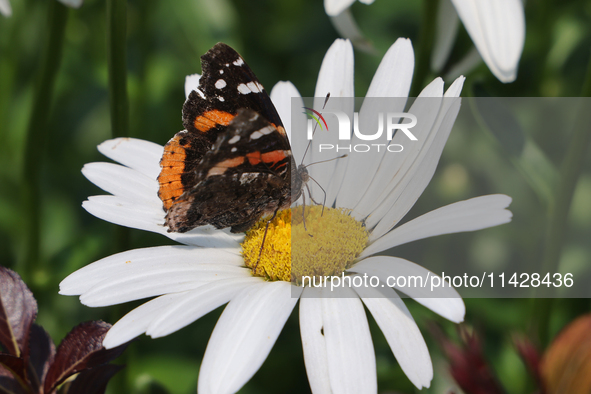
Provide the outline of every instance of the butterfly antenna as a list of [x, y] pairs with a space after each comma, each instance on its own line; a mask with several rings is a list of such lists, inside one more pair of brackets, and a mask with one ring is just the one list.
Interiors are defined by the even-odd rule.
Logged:
[[[307, 165], [303, 164], [305, 157], [311, 146], [312, 140], [310, 140], [302, 157], [300, 166], [305, 169], [312, 164]], [[306, 206], [305, 197], [305, 192], [302, 196], [303, 200], [302, 217], [304, 228], [307, 233], [305, 217], [305, 204]], [[316, 184], [320, 187], [324, 194], [323, 206], [321, 214], [322, 217], [324, 211], [326, 199], [326, 193], [324, 189], [317, 181], [310, 177]], [[306, 183], [305, 187], [312, 202], [318, 205], [318, 204], [312, 197], [310, 189]], [[330, 92], [328, 92], [325, 98], [322, 109], [325, 108], [330, 97]], [[318, 124], [316, 124], [313, 130], [312, 137], [313, 137], [317, 129]], [[324, 161], [329, 161], [333, 159], [331, 159]], [[318, 163], [311, 163], [316, 164]], [[308, 235], [312, 236], [311, 234]]]
[[303, 168], [307, 168], [311, 166], [316, 164], [328, 162], [330, 161], [339, 159], [344, 158], [348, 156], [348, 154], [346, 154], [333, 158], [324, 160], [311, 163], [307, 165], [303, 165], [302, 164]]
[[[307, 146], [301, 161], [300, 165], [304, 165], [303, 164], [305, 157], [311, 146], [312, 141], [311, 139], [307, 145]], [[330, 97], [330, 93], [331, 92], [327, 93], [322, 109], [323, 109], [326, 107], [328, 100]], [[318, 126], [318, 124], [317, 123], [314, 127], [312, 135], [312, 139], [314, 135]]]

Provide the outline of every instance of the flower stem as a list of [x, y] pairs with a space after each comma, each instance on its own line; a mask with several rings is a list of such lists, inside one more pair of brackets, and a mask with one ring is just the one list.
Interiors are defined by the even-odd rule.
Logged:
[[[582, 99], [579, 113], [574, 125], [574, 129], [565, 158], [560, 169], [559, 182], [553, 202], [550, 207], [548, 225], [546, 235], [542, 272], [557, 273], [558, 269], [566, 231], [571, 202], [584, 164], [591, 140], [591, 115], [588, 110], [589, 99]], [[553, 302], [551, 298], [535, 299], [536, 306], [534, 309], [537, 319], [536, 323], [540, 342], [544, 345], [549, 342], [548, 332]], [[581, 96], [583, 97], [591, 97], [591, 61], [590, 59]]]
[[34, 89], [32, 108], [28, 125], [23, 162], [23, 172], [22, 199], [25, 217], [25, 241], [23, 258], [18, 263], [17, 270], [25, 282], [30, 282], [32, 273], [41, 266], [40, 255], [40, 216], [41, 212], [40, 205], [40, 187], [41, 171], [44, 166], [40, 164], [45, 148], [48, 131], [48, 123], [54, 86], [60, 62], [68, 13], [68, 9], [58, 1], [48, 1], [48, 17], [46, 39], [40, 60], [39, 76]]
[[126, 53], [127, 8], [126, 0], [107, 0], [107, 29], [108, 51], [109, 89], [112, 135], [114, 137], [123, 137], [128, 136], [128, 129], [129, 125], [128, 114], [127, 74]]
[[437, 20], [438, 0], [424, 0], [422, 4], [422, 12], [416, 60], [415, 65], [414, 76], [410, 96], [415, 97], [419, 94], [424, 86], [424, 83], [430, 71], [430, 60], [434, 39]]
[[[107, 35], [108, 57], [109, 87], [110, 110], [112, 133], [113, 138], [129, 136], [129, 103], [127, 87], [127, 63], [126, 59], [127, 37], [127, 0], [107, 0]], [[116, 225], [114, 234], [115, 240], [115, 248], [117, 252], [129, 249], [130, 239], [130, 229]], [[128, 369], [124, 369], [111, 383], [110, 388], [116, 392], [131, 392], [128, 376]], [[112, 320], [117, 320], [123, 315], [120, 306], [111, 310]], [[129, 358], [124, 355], [121, 360]]]
[[[107, 33], [110, 107], [112, 132], [112, 138], [129, 136], [129, 107], [127, 87], [127, 64], [126, 60], [127, 26], [127, 0], [107, 0]], [[126, 227], [117, 226], [115, 232], [115, 247], [117, 252], [128, 249], [129, 245], [130, 233]]]

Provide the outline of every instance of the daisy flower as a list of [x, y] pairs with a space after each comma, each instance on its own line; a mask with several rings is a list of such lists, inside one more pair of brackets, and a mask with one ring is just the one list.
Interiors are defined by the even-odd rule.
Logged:
[[[143, 333], [155, 338], [170, 334], [228, 302], [209, 340], [199, 374], [198, 393], [235, 393], [256, 373], [268, 355], [285, 323], [298, 302], [302, 344], [309, 383], [314, 393], [377, 393], [376, 361], [364, 305], [375, 318], [404, 372], [417, 388], [428, 387], [434, 373], [426, 344], [412, 316], [393, 288], [342, 288], [345, 298], [324, 297], [326, 289], [299, 286], [290, 281], [290, 276], [275, 280], [254, 275], [241, 251], [256, 229], [243, 236], [205, 226], [183, 234], [166, 232], [161, 201], [157, 198], [159, 166], [164, 147], [150, 142], [126, 138], [107, 141], [99, 146], [100, 153], [121, 164], [91, 163], [82, 168], [85, 177], [112, 195], [90, 197], [82, 206], [96, 217], [121, 225], [160, 233], [184, 245], [155, 247], [128, 251], [104, 258], [71, 274], [60, 285], [60, 294], [79, 295], [83, 304], [94, 307], [113, 305], [139, 299], [155, 297], [130, 312], [113, 326], [102, 343], [108, 348], [124, 343]], [[503, 195], [482, 196], [443, 207], [396, 227], [429, 183], [459, 109], [463, 77], [456, 80], [444, 94], [442, 80], [438, 78], [425, 88], [410, 110], [423, 122], [416, 130], [419, 141], [415, 148], [395, 159], [372, 155], [371, 160], [336, 160], [309, 168], [310, 175], [326, 188], [326, 213], [332, 207], [348, 209], [346, 217], [358, 225], [348, 226], [351, 236], [365, 235], [360, 248], [342, 264], [347, 275], [373, 275], [384, 281], [391, 275], [435, 275], [417, 264], [400, 258], [376, 255], [400, 244], [436, 235], [475, 230], [510, 222], [511, 214], [506, 208], [512, 199]], [[368, 97], [407, 97], [414, 66], [413, 50], [409, 39], [399, 39], [385, 54], [368, 91]], [[350, 41], [337, 40], [327, 52], [319, 73], [315, 97], [353, 97], [353, 50]], [[441, 287], [433, 294], [421, 289], [399, 288], [421, 304], [453, 322], [462, 322], [465, 311], [463, 301], [452, 287]], [[293, 124], [291, 100], [302, 100], [297, 90], [290, 82], [279, 82], [270, 94], [289, 135]], [[273, 237], [290, 226], [289, 214], [281, 213], [271, 226], [264, 248], [274, 250]], [[277, 258], [266, 270], [278, 274], [291, 262]], [[195, 88], [198, 75], [187, 78], [187, 91]], [[339, 251], [348, 243], [346, 235], [339, 234]], [[292, 138], [294, 152], [303, 153], [302, 145]], [[313, 187], [312, 196], [320, 202], [323, 196]], [[308, 206], [309, 215], [314, 215], [313, 207]], [[309, 220], [310, 232], [315, 224]], [[372, 110], [363, 106], [360, 112]]]
[[[506, 83], [515, 81], [518, 65], [525, 41], [525, 20], [522, 0], [440, 0], [437, 18], [437, 28], [431, 63], [432, 69], [436, 72], [441, 70], [448, 58], [454, 43], [460, 19], [475, 45], [477, 52], [470, 53], [455, 69], [461, 69], [465, 72], [476, 65], [482, 59], [494, 75], [502, 82]], [[324, 0], [325, 9], [339, 32], [345, 37], [353, 37], [357, 42], [365, 43], [356, 25], [349, 12], [349, 8], [355, 0]], [[374, 0], [359, 0], [366, 4], [371, 4]]]

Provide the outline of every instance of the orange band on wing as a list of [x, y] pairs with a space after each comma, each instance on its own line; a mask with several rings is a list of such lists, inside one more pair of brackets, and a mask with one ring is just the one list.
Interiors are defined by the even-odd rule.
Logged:
[[249, 162], [251, 165], [255, 165], [259, 164], [262, 160], [261, 157], [261, 153], [257, 151], [258, 152], [253, 152], [246, 154], [246, 158], [247, 157]]
[[287, 156], [286, 152], [283, 150], [276, 150], [271, 152], [263, 153], [261, 156], [262, 161], [265, 163], [275, 163], [285, 159]]
[[165, 145], [164, 153], [160, 163], [161, 171], [158, 178], [159, 186], [158, 194], [163, 203], [164, 208], [167, 210], [171, 207], [176, 199], [184, 192], [181, 180], [181, 174], [184, 172], [186, 155], [185, 150], [179, 143], [180, 137], [176, 136]]
[[226, 126], [234, 119], [235, 115], [224, 111], [216, 110], [210, 110], [197, 117], [194, 122], [194, 125], [196, 129], [202, 132], [207, 132], [218, 124]]
[[244, 156], [240, 156], [234, 158], [228, 159], [220, 162], [210, 169], [207, 176], [217, 175], [221, 175], [225, 173], [226, 169], [236, 167], [240, 165], [244, 162]]

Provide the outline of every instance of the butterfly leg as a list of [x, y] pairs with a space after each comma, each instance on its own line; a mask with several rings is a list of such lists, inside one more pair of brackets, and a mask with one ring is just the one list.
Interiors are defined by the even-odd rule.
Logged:
[[279, 208], [277, 208], [274, 213], [272, 217], [267, 221], [260, 249], [258, 258], [256, 263], [253, 269], [253, 272], [256, 273], [257, 268], [261, 258], [267, 234], [270, 223], [274, 220], [279, 210]]

